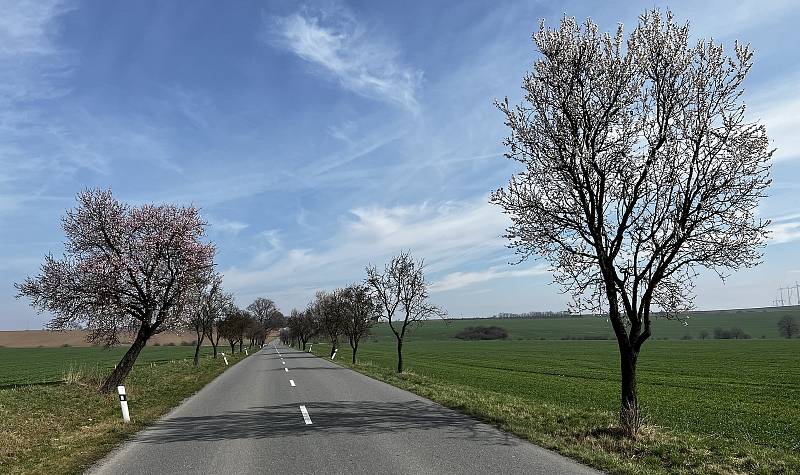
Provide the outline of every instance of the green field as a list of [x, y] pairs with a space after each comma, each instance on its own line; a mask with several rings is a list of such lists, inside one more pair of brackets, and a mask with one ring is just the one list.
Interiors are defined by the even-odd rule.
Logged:
[[[450, 319], [447, 324], [441, 321], [428, 322], [421, 328], [408, 336], [409, 340], [449, 340], [460, 330], [469, 326], [481, 325], [485, 326], [496, 325], [506, 329], [512, 340], [584, 338], [597, 338], [614, 339], [613, 330], [605, 318], [584, 316], [544, 319]], [[653, 319], [653, 340], [690, 338], [698, 340], [703, 329], [712, 335], [715, 327], [726, 329], [739, 327], [754, 339], [770, 339], [779, 338], [777, 323], [783, 316], [791, 315], [800, 323], [800, 308], [796, 307], [694, 312], [683, 322], [658, 318]], [[375, 339], [393, 338], [387, 325], [381, 324], [376, 327], [374, 333]]]
[[[132, 422], [126, 425], [120, 418], [119, 403], [115, 394], [99, 394], [97, 387], [126, 349], [118, 348], [108, 351], [98, 347], [71, 348], [0, 348], [0, 377], [5, 387], [0, 388], [0, 473], [80, 473], [124, 440], [156, 420], [173, 407], [208, 383], [227, 368], [221, 359], [202, 358], [199, 367], [193, 367], [190, 359], [195, 348], [187, 346], [145, 347], [125, 383], [131, 409]], [[58, 383], [70, 368], [84, 369], [68, 383]], [[229, 354], [229, 362], [235, 365], [243, 356]]]
[[[498, 320], [431, 322], [410, 333], [404, 352], [408, 375], [398, 377], [391, 373], [396, 363], [394, 340], [386, 325], [378, 325], [372, 337], [360, 347], [361, 371], [479, 417], [518, 434], [609, 471], [621, 473], [697, 472], [794, 473], [800, 469], [800, 340], [778, 339], [776, 323], [781, 312], [742, 311], [699, 314], [690, 319], [690, 328], [740, 327], [757, 339], [745, 340], [681, 340], [687, 327], [671, 321], [659, 321], [653, 335], [674, 339], [648, 341], [642, 349], [638, 370], [640, 402], [649, 427], [659, 436], [650, 441], [639, 441], [629, 446], [592, 435], [615, 423], [619, 394], [618, 352], [615, 341], [560, 341], [563, 335], [581, 336], [604, 331], [605, 320], [590, 318], [547, 320]], [[479, 324], [506, 327], [512, 340], [502, 341], [460, 341], [451, 337], [462, 328]], [[312, 347], [315, 353], [323, 356], [330, 346], [320, 342]], [[349, 348], [343, 348], [338, 357], [343, 365], [350, 359]], [[608, 453], [597, 450], [606, 444]]]
[[[97, 347], [57, 347], [55, 348], [0, 348], [0, 361], [4, 362], [0, 368], [0, 388], [4, 388], [32, 384], [43, 384], [62, 382], [65, 374], [71, 369], [94, 370], [108, 373], [127, 351], [127, 347], [119, 347], [108, 349]], [[193, 358], [195, 346], [147, 346], [138, 357], [136, 365], [145, 365], [189, 358]], [[211, 354], [211, 348], [203, 347], [200, 354], [207, 355]]]

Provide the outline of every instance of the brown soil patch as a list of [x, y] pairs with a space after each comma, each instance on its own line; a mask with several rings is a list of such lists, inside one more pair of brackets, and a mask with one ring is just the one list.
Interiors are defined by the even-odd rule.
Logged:
[[[57, 347], [67, 345], [78, 347], [87, 347], [93, 345], [86, 341], [87, 331], [60, 331], [38, 330], [25, 330], [21, 331], [0, 331], [0, 346], [7, 347]], [[170, 343], [179, 345], [183, 342], [192, 342], [196, 338], [194, 332], [165, 332], [152, 337], [148, 344], [152, 345], [156, 343], [163, 345]], [[128, 335], [122, 338], [122, 344], [131, 343], [133, 335]]]

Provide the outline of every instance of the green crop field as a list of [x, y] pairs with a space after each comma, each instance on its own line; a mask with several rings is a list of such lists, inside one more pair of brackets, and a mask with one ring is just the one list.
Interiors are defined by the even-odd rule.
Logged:
[[[638, 370], [640, 398], [647, 416], [653, 423], [677, 429], [749, 440], [764, 444], [791, 448], [800, 444], [800, 340], [719, 340], [715, 341], [654, 341], [644, 345]], [[446, 342], [420, 340], [408, 343], [405, 353], [406, 367], [413, 373], [482, 390], [497, 391], [540, 402], [594, 410], [615, 411], [618, 406], [619, 374], [616, 342], [606, 341], [506, 341]], [[395, 366], [395, 348], [391, 343], [366, 344], [359, 350], [362, 360], [388, 368]], [[343, 350], [340, 354], [345, 359], [350, 353]], [[322, 346], [315, 345], [314, 350], [324, 351]]]
[[[69, 370], [98, 370], [106, 373], [118, 362], [127, 350], [127, 346], [108, 349], [97, 347], [57, 347], [55, 348], [0, 348], [0, 359], [3, 363], [0, 367], [0, 388], [4, 388], [32, 384], [41, 384], [61, 382]], [[136, 362], [137, 365], [145, 365], [189, 358], [194, 356], [194, 346], [148, 346], [142, 352]], [[202, 351], [204, 355], [210, 354], [211, 349], [204, 347]]]
[[[409, 334], [404, 353], [408, 375], [399, 378], [391, 373], [396, 364], [394, 339], [385, 323], [377, 326], [372, 337], [361, 345], [359, 370], [494, 423], [534, 441], [616, 473], [639, 473], [651, 471], [794, 473], [800, 466], [800, 340], [778, 339], [776, 321], [784, 314], [775, 310], [695, 313], [687, 326], [671, 321], [659, 321], [654, 327], [654, 339], [644, 344], [638, 366], [639, 395], [647, 425], [660, 433], [660, 442], [638, 442], [627, 448], [612, 444], [609, 457], [597, 449], [605, 443], [590, 435], [613, 423], [619, 402], [619, 362], [616, 341], [560, 341], [566, 334], [574, 337], [604, 335], [608, 324], [602, 319], [588, 317], [548, 320], [476, 320], [426, 323]], [[462, 341], [452, 338], [462, 328], [476, 325], [498, 325], [508, 330], [510, 341]], [[681, 340], [687, 329], [712, 331], [717, 326], [724, 328], [740, 327], [754, 337], [749, 340]], [[349, 362], [350, 352], [346, 344], [336, 357], [343, 365]], [[323, 342], [314, 343], [313, 352], [323, 356], [330, 347]], [[632, 463], [638, 458], [649, 459], [649, 463]]]
[[[585, 316], [543, 319], [450, 319], [448, 325], [441, 321], [430, 321], [410, 334], [408, 340], [448, 340], [460, 330], [466, 327], [480, 325], [484, 326], [495, 325], [505, 328], [512, 340], [584, 338], [601, 338], [614, 339], [613, 330], [605, 318]], [[711, 334], [716, 327], [728, 330], [737, 326], [754, 339], [768, 339], [779, 338], [777, 323], [783, 316], [790, 315], [800, 322], [800, 308], [796, 307], [694, 312], [684, 322], [655, 318], [653, 322], [653, 339], [679, 339], [686, 338], [699, 339], [703, 330]], [[382, 324], [375, 327], [374, 338], [378, 340], [393, 338], [387, 325]]]

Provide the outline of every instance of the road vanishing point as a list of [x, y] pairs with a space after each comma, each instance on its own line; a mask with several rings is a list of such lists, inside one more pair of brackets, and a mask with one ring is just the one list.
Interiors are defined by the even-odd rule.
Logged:
[[[399, 474], [597, 474], [595, 470], [408, 392], [339, 366], [328, 360], [274, 342], [229, 369], [162, 419], [139, 433], [89, 470], [93, 474], [235, 473], [370, 474], [378, 473]], [[131, 400], [131, 412], [135, 418], [135, 400]]]

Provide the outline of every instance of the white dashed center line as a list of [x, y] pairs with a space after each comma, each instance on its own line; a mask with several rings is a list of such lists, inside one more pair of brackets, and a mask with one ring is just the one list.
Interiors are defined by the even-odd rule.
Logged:
[[296, 385], [294, 381], [290, 379], [289, 381], [291, 386], [293, 387], [297, 386]]
[[288, 368], [284, 368], [285, 372], [288, 372], [289, 371]]
[[305, 405], [300, 405], [300, 410], [301, 412], [306, 425], [311, 425], [312, 423], [311, 419]]
[[282, 361], [282, 364], [285, 365], [286, 364], [285, 361]]

